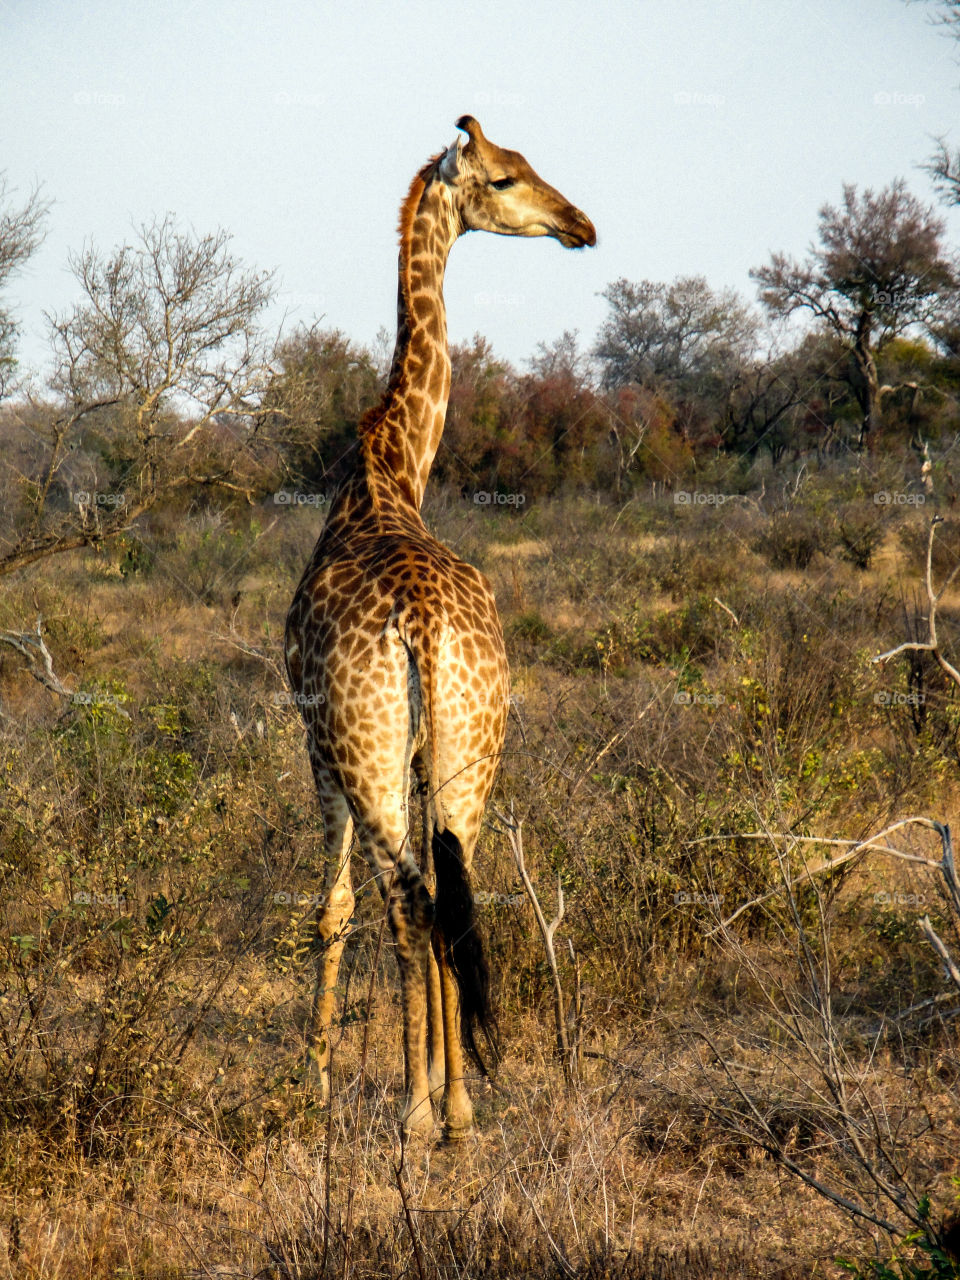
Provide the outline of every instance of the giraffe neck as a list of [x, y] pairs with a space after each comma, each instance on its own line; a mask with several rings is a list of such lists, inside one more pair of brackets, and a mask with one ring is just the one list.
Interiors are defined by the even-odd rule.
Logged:
[[444, 273], [449, 252], [459, 233], [459, 220], [445, 184], [436, 175], [436, 161], [431, 161], [415, 178], [401, 212], [397, 337], [387, 389], [381, 402], [361, 424], [361, 446], [369, 488], [375, 505], [385, 501], [408, 502], [419, 512], [430, 469], [442, 435], [450, 386], [450, 365], [443, 289]]

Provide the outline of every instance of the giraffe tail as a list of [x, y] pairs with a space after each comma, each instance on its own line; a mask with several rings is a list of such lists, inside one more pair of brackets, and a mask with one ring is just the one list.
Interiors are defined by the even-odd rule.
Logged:
[[473, 894], [459, 838], [448, 828], [442, 830], [433, 826], [432, 849], [436, 881], [435, 929], [445, 956], [456, 981], [459, 992], [461, 1035], [463, 1046], [484, 1076], [490, 1075], [477, 1043], [477, 1033], [482, 1032], [494, 1069], [500, 1060], [498, 1029], [491, 1005], [489, 972], [476, 919]]
[[398, 612], [397, 629], [409, 653], [419, 688], [419, 714], [422, 718], [426, 739], [424, 757], [429, 791], [427, 800], [434, 828], [442, 832], [445, 827], [445, 818], [440, 791], [437, 738], [434, 711], [436, 703], [436, 648], [439, 638], [432, 630], [420, 611], [407, 606]]

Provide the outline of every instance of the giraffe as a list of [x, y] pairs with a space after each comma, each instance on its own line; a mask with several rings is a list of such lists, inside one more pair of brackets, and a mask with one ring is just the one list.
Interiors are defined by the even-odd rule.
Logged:
[[[510, 682], [501, 626], [488, 580], [428, 533], [420, 515], [424, 489], [443, 431], [451, 374], [442, 284], [448, 253], [463, 231], [480, 230], [515, 236], [552, 236], [569, 249], [597, 243], [590, 220], [539, 177], [521, 155], [490, 143], [472, 115], [457, 120], [458, 139], [420, 168], [401, 207], [397, 339], [385, 394], [359, 425], [355, 462], [333, 497], [322, 533], [297, 588], [286, 622], [285, 655], [289, 679], [307, 730], [307, 748], [321, 808], [327, 867], [325, 890], [318, 916], [317, 982], [307, 1029], [307, 1053], [325, 1099], [329, 1097], [330, 1030], [339, 965], [355, 902], [349, 861], [354, 837], [384, 898], [401, 979], [406, 1100], [400, 1117], [406, 1132], [431, 1129], [437, 1102], [447, 1140], [466, 1136], [473, 1128], [473, 1110], [464, 1080], [464, 1048], [482, 1072], [499, 1056], [496, 1025], [490, 1005], [488, 971], [474, 913], [469, 873], [483, 813], [503, 748]], [[420, 783], [424, 820], [420, 861], [411, 847], [408, 811], [412, 777]]]

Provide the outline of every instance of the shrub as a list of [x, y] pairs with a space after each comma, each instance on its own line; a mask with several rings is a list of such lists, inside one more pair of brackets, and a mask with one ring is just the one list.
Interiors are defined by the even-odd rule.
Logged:
[[882, 544], [889, 529], [889, 519], [877, 513], [884, 510], [869, 506], [865, 503], [851, 503], [843, 506], [838, 510], [835, 523], [836, 537], [843, 558], [860, 570], [868, 569], [875, 553]]
[[804, 569], [808, 568], [816, 554], [829, 550], [830, 540], [821, 516], [801, 506], [795, 506], [772, 514], [766, 527], [756, 541], [755, 548], [765, 555], [771, 566], [776, 569]]

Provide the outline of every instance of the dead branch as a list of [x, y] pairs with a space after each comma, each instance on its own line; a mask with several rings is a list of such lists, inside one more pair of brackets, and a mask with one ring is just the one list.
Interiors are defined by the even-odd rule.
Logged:
[[713, 597], [713, 602], [719, 606], [731, 619], [738, 628], [740, 625], [740, 620], [731, 608], [722, 601], [718, 596]]
[[38, 617], [35, 632], [22, 632], [0, 631], [0, 643], [10, 646], [25, 658], [29, 672], [38, 682], [55, 694], [72, 700], [75, 692], [64, 685], [53, 669], [53, 658], [43, 639], [42, 628], [42, 618]]
[[[876, 852], [902, 860], [941, 870], [947, 883], [956, 885], [949, 829], [934, 821], [923, 817], [913, 816], [897, 821], [870, 839], [857, 841], [809, 836], [802, 836], [790, 833], [754, 832], [703, 838], [693, 843], [705, 843], [717, 840], [743, 839], [754, 840], [781, 840], [792, 845], [813, 844], [847, 848], [847, 852], [836, 858], [828, 860], [812, 868], [806, 868], [793, 882], [799, 884], [844, 865], [867, 851]], [[881, 843], [892, 832], [912, 824], [920, 825], [935, 831], [943, 837], [943, 831], [947, 831], [943, 860], [938, 861], [920, 857]], [[708, 931], [709, 936], [725, 929], [750, 908], [760, 905], [778, 895], [780, 889], [773, 889], [741, 905], [735, 912]], [[949, 863], [945, 861], [949, 850]]]
[[932, 555], [936, 526], [944, 521], [942, 516], [934, 516], [931, 521], [927, 547], [925, 581], [929, 607], [927, 619], [927, 642], [916, 641], [903, 643], [873, 658], [871, 662], [881, 664], [902, 652], [930, 652], [943, 671], [956, 685], [960, 686], [960, 671], [942, 655], [937, 634], [936, 617], [938, 604], [960, 571], [960, 562], [950, 571], [938, 593], [934, 588], [932, 570]]
[[960, 990], [960, 969], [951, 956], [945, 945], [933, 928], [929, 916], [925, 915], [919, 922], [919, 926], [922, 930], [930, 943], [943, 962], [948, 975], [956, 987]]
[[[547, 923], [525, 864], [522, 842], [521, 823], [514, 820], [512, 803], [510, 818], [495, 810], [495, 815], [508, 839], [519, 874], [534, 911], [553, 981], [557, 1050], [567, 1084], [572, 1084], [576, 1076], [575, 1053], [577, 1033], [572, 1051], [567, 1029], [567, 1005], [562, 988], [554, 943], [555, 933], [564, 916], [565, 908], [562, 886], [559, 875], [557, 879], [557, 914], [551, 922]], [[576, 999], [571, 1007], [571, 1012], [576, 1018], [578, 1001]]]
[[[950, 826], [927, 818], [915, 816], [891, 824], [875, 837], [861, 841], [849, 841], [767, 832], [727, 838], [767, 839], [796, 845], [806, 843], [847, 846], [847, 851], [839, 857], [828, 860], [812, 868], [806, 868], [796, 877], [792, 877], [779, 850], [778, 857], [792, 906], [794, 886], [813, 881], [816, 876], [831, 871], [868, 851], [877, 852], [906, 861], [937, 869], [941, 874], [955, 916], [960, 922], [960, 883], [957, 878]], [[918, 825], [934, 831], [940, 838], [943, 852], [940, 861], [919, 857], [880, 843], [891, 833], [910, 825]], [[960, 969], [940, 937], [936, 933], [928, 916], [924, 916], [919, 925], [927, 939], [942, 961], [952, 982], [960, 991]], [[723, 933], [744, 912], [779, 895], [782, 889], [776, 888], [746, 903], [707, 932], [707, 936]]]

